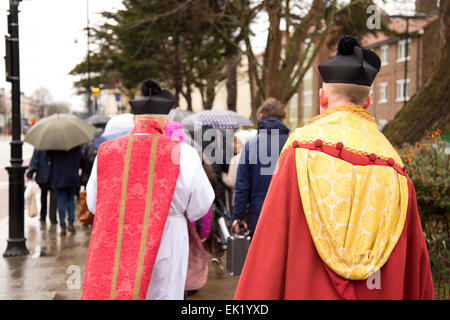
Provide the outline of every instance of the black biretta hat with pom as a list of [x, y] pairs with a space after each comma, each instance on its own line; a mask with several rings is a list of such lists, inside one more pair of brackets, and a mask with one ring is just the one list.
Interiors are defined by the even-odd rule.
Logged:
[[370, 50], [362, 49], [359, 40], [354, 36], [346, 35], [339, 39], [337, 52], [336, 56], [318, 66], [319, 71], [325, 83], [339, 83], [354, 84], [366, 86], [371, 86], [381, 66], [381, 60], [377, 54]]
[[160, 85], [156, 81], [149, 79], [142, 82], [141, 89], [142, 96], [135, 99], [129, 101], [133, 114], [168, 114], [175, 102], [175, 98], [169, 91], [161, 89]]

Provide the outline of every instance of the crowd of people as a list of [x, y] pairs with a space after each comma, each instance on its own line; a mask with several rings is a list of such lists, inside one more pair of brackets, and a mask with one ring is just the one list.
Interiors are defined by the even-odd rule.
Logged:
[[[170, 120], [168, 114], [175, 102], [174, 96], [153, 80], [144, 80], [140, 96], [130, 101], [134, 126], [129, 134], [102, 143], [97, 150], [87, 146], [74, 148], [68, 152], [54, 151], [35, 152], [27, 177], [31, 179], [34, 173], [45, 198], [49, 189], [54, 193], [51, 203], [57, 199], [61, 231], [65, 232], [68, 212], [68, 231], [74, 232], [74, 196], [81, 183], [86, 185], [86, 205], [94, 220], [83, 280], [82, 299], [183, 299], [186, 290], [194, 292], [205, 284], [208, 271], [208, 250], [218, 274], [225, 273], [220, 257], [224, 254], [218, 234], [219, 218], [226, 219], [231, 233], [247, 232], [252, 240], [235, 295], [235, 299], [434, 299], [434, 291], [427, 251], [420, 225], [414, 189], [398, 154], [378, 129], [373, 118], [366, 109], [370, 104], [370, 88], [380, 68], [380, 58], [370, 50], [362, 49], [358, 40], [351, 35], [340, 38], [336, 56], [318, 66], [324, 83], [320, 93], [321, 114], [291, 134], [283, 122], [286, 116], [285, 105], [273, 98], [267, 98], [257, 111], [257, 129], [227, 130], [206, 124], [191, 133], [179, 123]], [[81, 159], [85, 159], [82, 183], [79, 174]], [[46, 219], [46, 207], [42, 205], [41, 220]], [[50, 221], [56, 223], [56, 215], [50, 211]]]

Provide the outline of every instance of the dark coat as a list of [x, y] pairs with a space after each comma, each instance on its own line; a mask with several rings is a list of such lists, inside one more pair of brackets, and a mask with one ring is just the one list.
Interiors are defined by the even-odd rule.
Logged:
[[258, 124], [258, 135], [247, 142], [241, 155], [238, 167], [237, 178], [235, 189], [235, 197], [233, 209], [233, 219], [243, 220], [248, 209], [249, 228], [252, 234], [254, 232], [264, 200], [270, 184], [272, 175], [274, 170], [280, 153], [289, 135], [289, 129], [279, 120], [272, 118], [262, 120]]
[[48, 151], [51, 165], [50, 168], [50, 174], [49, 178], [51, 187], [54, 188], [74, 188], [76, 191], [80, 185], [80, 177], [79, 173], [81, 156], [81, 147], [76, 147], [68, 151]]
[[47, 185], [49, 181], [49, 173], [50, 167], [47, 158], [47, 150], [37, 150], [35, 149], [33, 153], [32, 158], [29, 165], [29, 169], [27, 171], [26, 175], [30, 180], [33, 176], [36, 172], [35, 181], [40, 185]]
[[[96, 158], [98, 149], [94, 147], [93, 142], [85, 144], [81, 146], [81, 160], [80, 165], [82, 170], [81, 173], [81, 185], [86, 186], [90, 176], [92, 170], [93, 164]], [[94, 136], [94, 140], [100, 137], [104, 130], [103, 128], [97, 128]]]

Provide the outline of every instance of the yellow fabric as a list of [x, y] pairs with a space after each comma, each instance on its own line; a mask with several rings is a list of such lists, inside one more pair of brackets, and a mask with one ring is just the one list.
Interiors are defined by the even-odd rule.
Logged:
[[[405, 222], [408, 200], [407, 178], [389, 166], [370, 165], [366, 166], [357, 166], [319, 151], [297, 148], [296, 153], [297, 176], [302, 203], [305, 215], [314, 244], [321, 258], [334, 272], [347, 279], [354, 280], [364, 280], [381, 268], [388, 259], [402, 232]], [[350, 148], [394, 159], [397, 163], [402, 165], [400, 157], [385, 137], [381, 134], [369, 113], [360, 107], [341, 107], [329, 111], [313, 119], [305, 127], [297, 129], [288, 140], [285, 149], [295, 140], [299, 142], [320, 139], [324, 142], [342, 142], [345, 148]]]

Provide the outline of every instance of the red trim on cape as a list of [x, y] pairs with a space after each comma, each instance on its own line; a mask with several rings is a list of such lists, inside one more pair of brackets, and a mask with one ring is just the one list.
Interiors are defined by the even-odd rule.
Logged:
[[[409, 198], [406, 222], [400, 238], [389, 259], [380, 271], [380, 290], [367, 285], [367, 280], [353, 281], [342, 278], [329, 269], [322, 261], [315, 248], [304, 214], [298, 187], [295, 156], [295, 149], [289, 148], [280, 156], [277, 173], [273, 176], [239, 282], [234, 299], [267, 299], [271, 300], [292, 299], [434, 299], [434, 292], [428, 254], [419, 217], [413, 184], [408, 177]], [[346, 162], [359, 163], [359, 154], [353, 157], [351, 153], [347, 153]]]
[[400, 174], [406, 176], [406, 167], [401, 168], [392, 158], [385, 160], [382, 159], [378, 156], [373, 153], [367, 156], [365, 155], [356, 153], [345, 149], [341, 141], [333, 145], [325, 144], [320, 140], [316, 140], [315, 143], [300, 143], [296, 140], [293, 141], [292, 148], [303, 148], [317, 151], [325, 153], [336, 158], [339, 158], [355, 165], [365, 166], [368, 165], [391, 166]]

